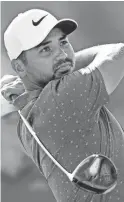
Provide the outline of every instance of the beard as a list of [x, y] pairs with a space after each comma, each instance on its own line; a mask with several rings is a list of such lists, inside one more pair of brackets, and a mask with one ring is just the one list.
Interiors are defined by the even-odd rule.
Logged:
[[40, 80], [38, 82], [40, 87], [41, 85], [44, 88], [50, 81], [62, 78], [64, 76], [69, 74], [73, 72], [74, 68], [74, 62], [70, 59], [66, 58], [68, 59], [58, 61], [53, 67], [53, 74], [51, 74], [49, 75], [42, 72], [42, 74], [40, 76]]
[[71, 59], [67, 58], [64, 60], [60, 60], [55, 64], [53, 68], [54, 74], [54, 78], [60, 78], [64, 76], [65, 75], [67, 75], [73, 71], [74, 67], [74, 63]]

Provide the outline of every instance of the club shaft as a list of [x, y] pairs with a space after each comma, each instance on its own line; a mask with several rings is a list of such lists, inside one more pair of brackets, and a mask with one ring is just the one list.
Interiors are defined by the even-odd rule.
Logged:
[[43, 150], [55, 164], [57, 166], [67, 175], [70, 180], [72, 179], [72, 174], [65, 170], [55, 159], [45, 147], [41, 141], [39, 139], [36, 134], [33, 130], [29, 123], [28, 122], [21, 113], [19, 109], [18, 112], [21, 118], [29, 131], [39, 145]]

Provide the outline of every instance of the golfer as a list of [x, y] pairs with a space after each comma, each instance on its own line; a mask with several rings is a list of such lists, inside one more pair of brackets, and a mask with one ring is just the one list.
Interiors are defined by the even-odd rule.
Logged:
[[[37, 135], [40, 141], [44, 144], [47, 149], [54, 157], [70, 174], [82, 160], [93, 154], [101, 154], [110, 159], [117, 169], [117, 184], [114, 189], [105, 194], [91, 194], [90, 190], [85, 187], [81, 189], [69, 180], [67, 176], [53, 162], [37, 143], [21, 119], [18, 126], [18, 136], [26, 152], [30, 156], [46, 179], [55, 197], [56, 201], [61, 202], [106, 202], [110, 201], [115, 202], [119, 201], [123, 202], [124, 198], [124, 134], [120, 125], [105, 105], [109, 102], [109, 96], [116, 88], [124, 75], [124, 44], [122, 43], [101, 45], [84, 50], [75, 53], [68, 39], [68, 35], [74, 31], [77, 27], [77, 23], [71, 19], [66, 19], [58, 20], [52, 15], [46, 11], [38, 9], [32, 9], [18, 15], [10, 24], [4, 34], [4, 38], [5, 46], [13, 68], [24, 84], [25, 92], [19, 95], [18, 91], [14, 82], [3, 85], [2, 92], [5, 98], [11, 101], [14, 96], [13, 103], [21, 112]], [[112, 172], [108, 164], [104, 162], [102, 167], [101, 181], [104, 176], [105, 182], [111, 182]]]

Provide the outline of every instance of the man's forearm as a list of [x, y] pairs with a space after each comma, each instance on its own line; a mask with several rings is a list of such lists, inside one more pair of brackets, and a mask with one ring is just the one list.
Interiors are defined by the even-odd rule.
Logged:
[[[92, 69], [93, 68], [96, 66], [98, 66], [105, 61], [109, 60], [114, 59], [115, 59], [117, 56], [118, 58], [123, 57], [123, 50], [121, 54], [119, 51], [120, 50], [116, 50], [116, 46], [120, 45], [119, 44], [123, 46], [124, 45], [123, 43], [120, 43], [116, 44], [110, 44], [100, 45], [85, 49], [81, 51], [77, 51], [79, 52], [75, 53], [76, 61], [75, 70], [73, 71], [79, 70], [88, 66], [88, 67]], [[111, 49], [115, 49], [114, 53], [115, 53], [116, 57], [115, 58], [113, 56], [113, 50]], [[119, 54], [119, 55], [117, 54], [118, 52]]]
[[109, 44], [100, 46], [100, 48], [93, 61], [88, 66], [88, 68], [92, 69], [91, 70], [95, 68], [99, 68], [102, 64], [107, 64], [105, 63], [113, 62], [114, 65], [114, 62], [118, 62], [122, 61], [122, 65], [124, 61], [124, 44], [122, 43], [118, 43], [116, 44]]

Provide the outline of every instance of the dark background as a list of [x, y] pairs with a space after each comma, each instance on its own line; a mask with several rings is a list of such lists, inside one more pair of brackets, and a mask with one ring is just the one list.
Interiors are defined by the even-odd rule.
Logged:
[[[50, 12], [59, 18], [72, 18], [76, 20], [79, 25], [77, 30], [73, 34], [69, 36], [71, 42], [75, 50], [76, 51], [92, 46], [100, 44], [113, 43], [120, 42], [124, 42], [124, 2], [86, 2], [56, 1], [51, 2], [47, 1], [42, 1], [36, 2], [32, 1], [26, 2], [2, 2], [1, 5], [1, 77], [5, 74], [15, 74], [12, 70], [9, 60], [4, 47], [3, 36], [5, 30], [14, 17], [16, 17], [19, 13], [27, 10], [33, 8], [39, 8], [44, 9]], [[55, 202], [55, 200], [45, 181], [42, 176], [37, 169], [29, 159], [24, 155], [22, 162], [18, 163], [16, 154], [15, 157], [7, 159], [3, 158], [2, 163], [2, 173], [1, 177], [2, 187], [2, 202], [48, 202]], [[121, 124], [124, 128], [124, 78], [120, 84], [110, 97], [110, 102], [108, 107], [113, 113], [117, 119]], [[19, 171], [15, 175], [11, 175], [11, 170], [9, 171], [5, 171], [5, 166], [9, 169], [10, 164], [14, 166], [17, 160], [17, 167], [19, 167]], [[7, 134], [2, 134], [6, 137], [2, 147], [7, 149], [5, 146], [10, 142], [13, 141], [12, 136], [5, 136]], [[25, 164], [28, 161], [29, 163]], [[22, 165], [24, 164], [27, 166]]]

